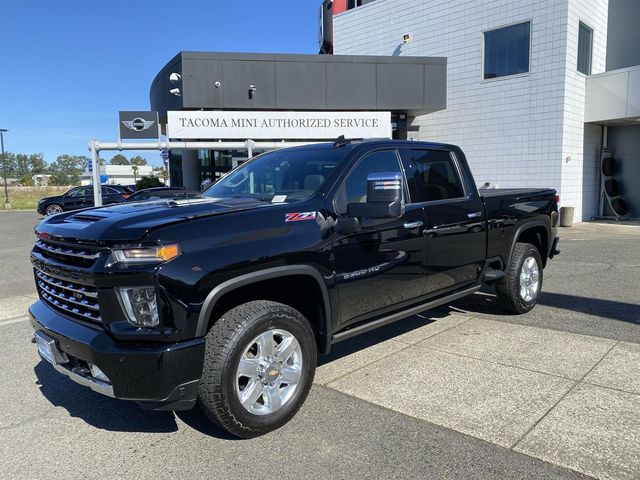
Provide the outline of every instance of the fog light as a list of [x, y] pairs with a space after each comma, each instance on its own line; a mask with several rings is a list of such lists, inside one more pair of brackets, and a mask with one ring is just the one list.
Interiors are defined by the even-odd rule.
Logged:
[[139, 327], [154, 327], [159, 324], [159, 320], [155, 290], [155, 287], [124, 287], [119, 289], [119, 296], [127, 317], [128, 322], [134, 326]]
[[109, 379], [96, 365], [89, 363], [90, 372], [92, 376], [96, 379], [107, 383], [111, 383]]

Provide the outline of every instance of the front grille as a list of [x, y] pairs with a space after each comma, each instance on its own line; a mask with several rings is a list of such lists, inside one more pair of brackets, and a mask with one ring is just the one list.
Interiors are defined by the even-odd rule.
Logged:
[[101, 322], [99, 310], [97, 289], [95, 287], [71, 282], [53, 277], [36, 268], [35, 272], [37, 288], [41, 298], [49, 305], [55, 309], [70, 316], [86, 321], [97, 322]]
[[99, 257], [101, 253], [101, 248], [87, 246], [79, 244], [73, 244], [65, 242], [57, 242], [40, 238], [36, 243], [36, 247], [45, 258], [50, 258], [62, 263], [75, 266], [86, 267], [92, 266]]

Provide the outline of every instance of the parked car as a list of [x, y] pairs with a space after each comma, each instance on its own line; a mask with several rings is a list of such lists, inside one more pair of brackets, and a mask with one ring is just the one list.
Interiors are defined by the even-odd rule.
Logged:
[[178, 198], [191, 198], [200, 196], [199, 192], [192, 192], [180, 187], [155, 187], [137, 191], [128, 197], [125, 201], [128, 202], [153, 201], [151, 200]]
[[452, 145], [388, 140], [352, 141], [341, 139], [333, 143], [277, 150], [255, 157], [208, 189], [203, 198], [119, 205], [45, 218], [36, 228], [37, 239], [31, 257], [40, 298], [29, 310], [40, 356], [73, 380], [107, 396], [131, 400], [150, 410], [185, 410], [198, 403], [208, 418], [238, 437], [254, 437], [280, 427], [294, 416], [306, 397], [314, 377], [317, 354], [329, 354], [332, 344], [477, 292], [483, 285], [495, 285], [498, 306], [513, 314], [528, 312], [538, 303], [546, 262], [557, 253], [557, 201], [554, 189], [477, 190], [462, 149]]
[[[93, 190], [93, 186], [79, 186], [71, 189], [62, 195], [42, 198], [39, 202], [37, 208], [38, 213], [49, 216], [53, 215], [66, 211], [75, 210], [94, 206]], [[130, 196], [132, 191], [126, 187], [115, 185], [102, 185], [102, 191], [103, 205], [111, 204], [121, 202]]]

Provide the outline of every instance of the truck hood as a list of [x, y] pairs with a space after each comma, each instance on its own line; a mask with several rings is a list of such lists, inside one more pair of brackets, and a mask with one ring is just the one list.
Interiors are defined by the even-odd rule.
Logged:
[[196, 218], [225, 214], [259, 208], [268, 208], [273, 204], [249, 198], [198, 198], [196, 199], [182, 199], [160, 200], [149, 202], [127, 203], [67, 212], [43, 219], [36, 227], [37, 232], [47, 233], [52, 236], [83, 241], [111, 243], [115, 242], [140, 240], [153, 229]]

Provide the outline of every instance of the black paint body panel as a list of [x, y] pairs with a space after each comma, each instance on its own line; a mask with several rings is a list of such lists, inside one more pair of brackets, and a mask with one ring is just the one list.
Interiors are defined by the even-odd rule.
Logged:
[[[77, 221], [70, 212], [43, 220], [35, 230], [51, 239], [102, 248], [99, 258], [89, 267], [64, 265], [34, 247], [32, 262], [59, 278], [97, 287], [102, 321], [100, 326], [83, 325], [53, 310], [40, 301], [33, 305], [34, 327], [78, 349], [78, 354], [104, 363], [104, 369], [121, 382], [115, 392], [122, 397], [161, 402], [169, 389], [199, 378], [202, 366], [203, 346], [211, 309], [220, 296], [211, 294], [223, 284], [225, 293], [250, 282], [251, 274], [266, 272], [274, 279], [286, 277], [288, 268], [297, 275], [308, 274], [322, 294], [317, 297], [323, 320], [316, 326], [320, 352], [327, 353], [335, 335], [348, 327], [418, 306], [479, 286], [487, 259], [499, 258], [506, 266], [518, 235], [528, 227], [542, 228], [548, 242], [547, 257], [556, 233], [549, 216], [557, 210], [554, 190], [533, 190], [477, 192], [463, 153], [458, 147], [431, 143], [383, 140], [346, 143], [340, 146], [325, 144], [295, 148], [342, 149], [344, 158], [317, 193], [305, 200], [288, 203], [270, 203], [253, 200], [190, 199], [179, 202], [132, 203], [87, 210], [94, 221]], [[340, 234], [335, 229], [337, 215], [333, 200], [349, 171], [369, 153], [383, 149], [404, 149], [446, 149], [454, 154], [466, 189], [464, 199], [406, 204], [401, 218], [378, 220], [362, 219], [359, 232]], [[155, 285], [161, 326], [153, 329], [136, 329], [128, 324], [115, 292], [121, 286]], [[183, 254], [160, 266], [123, 267], [114, 263], [109, 248], [121, 245], [156, 245], [179, 242]], [[294, 212], [317, 212], [314, 220], [285, 222], [286, 214]], [[125, 358], [120, 370], [114, 358]], [[406, 226], [421, 221], [418, 227]], [[131, 379], [141, 379], [138, 386]], [[154, 374], [142, 379], [145, 372]]]

